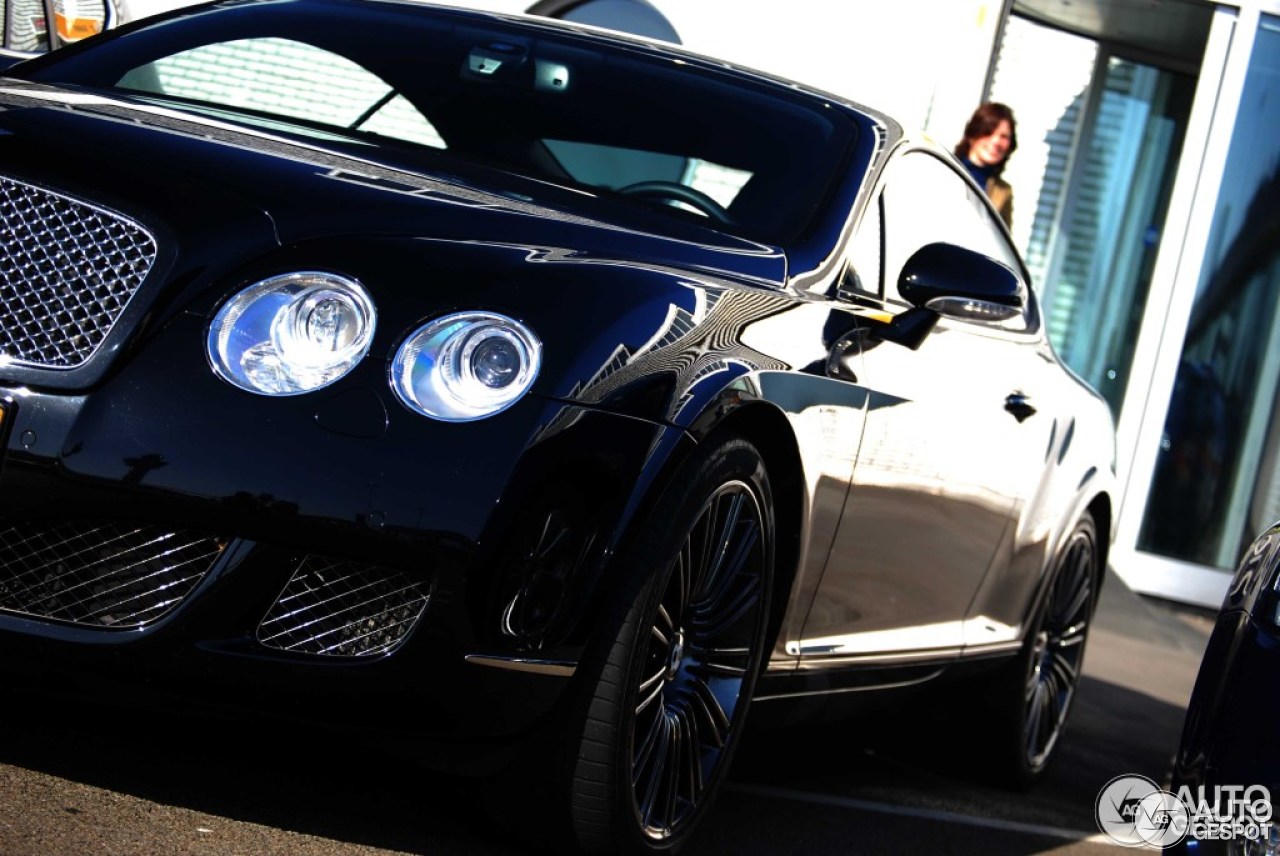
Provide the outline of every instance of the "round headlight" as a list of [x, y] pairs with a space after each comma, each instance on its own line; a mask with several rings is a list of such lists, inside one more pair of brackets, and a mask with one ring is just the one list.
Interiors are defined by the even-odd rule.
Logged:
[[430, 417], [446, 421], [468, 421], [483, 418], [503, 410], [521, 397], [533, 383], [540, 365], [541, 345], [536, 336], [520, 322], [499, 314], [486, 312], [461, 312], [437, 319], [416, 330], [397, 351], [391, 367], [391, 384], [397, 396], [409, 408]]
[[233, 385], [254, 393], [277, 396], [299, 394], [320, 388], [346, 375], [367, 353], [374, 333], [376, 314], [371, 298], [358, 282], [333, 274], [318, 272], [298, 272], [265, 279], [238, 293], [219, 310], [210, 328], [207, 345], [210, 362], [218, 375]]

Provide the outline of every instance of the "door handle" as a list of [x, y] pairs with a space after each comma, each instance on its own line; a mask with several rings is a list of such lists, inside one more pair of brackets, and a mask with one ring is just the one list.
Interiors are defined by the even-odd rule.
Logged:
[[1005, 404], [1005, 409], [1015, 417], [1020, 424], [1028, 418], [1036, 413], [1036, 409], [1030, 402], [1030, 398], [1022, 393], [1016, 392], [1006, 397]]

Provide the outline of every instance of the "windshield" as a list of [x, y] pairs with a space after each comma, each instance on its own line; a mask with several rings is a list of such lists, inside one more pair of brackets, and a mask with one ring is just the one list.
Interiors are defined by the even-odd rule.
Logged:
[[841, 175], [848, 170], [857, 128], [853, 115], [781, 85], [645, 48], [550, 27], [384, 0], [274, 0], [203, 7], [29, 62], [13, 73], [30, 80], [103, 89], [270, 127], [425, 150], [631, 201], [769, 243], [784, 244], [802, 234]]

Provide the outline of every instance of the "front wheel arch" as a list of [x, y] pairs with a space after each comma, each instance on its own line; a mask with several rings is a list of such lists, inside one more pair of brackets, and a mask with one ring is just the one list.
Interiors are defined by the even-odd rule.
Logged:
[[613, 567], [617, 577], [602, 612], [599, 633], [576, 673], [564, 757], [572, 847], [597, 853], [674, 853], [685, 845], [713, 801], [740, 738], [755, 681], [768, 659], [767, 630], [773, 566], [774, 501], [769, 476], [758, 449], [742, 438], [731, 436], [704, 442], [684, 464]]
[[770, 404], [759, 401], [742, 405], [731, 412], [699, 438], [699, 443], [716, 442], [725, 437], [738, 437], [751, 443], [759, 450], [769, 475], [773, 494], [775, 527], [774, 544], [774, 573], [767, 641], [773, 647], [781, 631], [791, 591], [798, 573], [802, 542], [808, 531], [805, 515], [809, 504], [805, 495], [805, 474], [795, 433], [783, 412]]

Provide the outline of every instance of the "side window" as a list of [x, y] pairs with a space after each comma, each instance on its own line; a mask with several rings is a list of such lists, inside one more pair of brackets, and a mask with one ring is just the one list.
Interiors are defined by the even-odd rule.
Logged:
[[[897, 284], [902, 267], [915, 251], [929, 243], [944, 242], [968, 248], [1004, 263], [1015, 271], [1022, 271], [1021, 263], [981, 198], [952, 168], [936, 157], [925, 152], [909, 152], [891, 165], [883, 197], [884, 211], [884, 262], [885, 288], [889, 298], [898, 299]], [[1033, 310], [1030, 306], [1025, 316], [1002, 325], [1007, 329], [1024, 330], [1029, 326], [1029, 316]]]
[[849, 266], [841, 286], [841, 293], [855, 296], [860, 294], [883, 298], [884, 292], [882, 277], [883, 196], [878, 196], [865, 213], [849, 245], [848, 254]]
[[336, 128], [364, 131], [442, 149], [446, 145], [429, 121], [402, 96], [379, 77], [344, 57], [301, 42], [275, 38], [260, 38], [211, 44], [169, 56], [128, 71], [117, 84], [122, 88], [165, 95], [290, 119], [300, 119]]
[[971, 241], [967, 246], [1001, 262], [1016, 271], [1021, 270], [1021, 260], [1005, 236], [1000, 226], [986, 205], [981, 203], [973, 192], [966, 187], [967, 193], [974, 201], [977, 212]]

